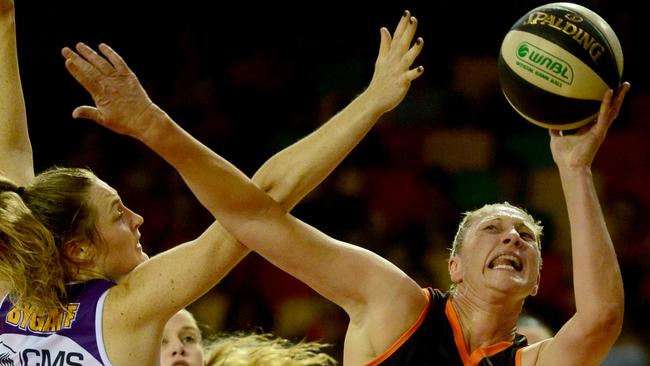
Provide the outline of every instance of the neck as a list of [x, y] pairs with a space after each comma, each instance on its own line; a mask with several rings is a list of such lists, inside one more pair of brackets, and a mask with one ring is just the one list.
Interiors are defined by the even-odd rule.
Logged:
[[467, 349], [470, 353], [477, 349], [486, 347], [502, 341], [512, 341], [514, 338], [518, 319], [522, 310], [523, 300], [515, 301], [504, 301], [504, 298], [487, 300], [474, 295], [465, 289], [457, 288], [451, 299], [451, 303], [456, 313], [462, 329]]
[[97, 279], [101, 279], [112, 280], [105, 275], [104, 275], [99, 271], [93, 269], [85, 268], [79, 268], [76, 273], [71, 279], [68, 283], [77, 283], [86, 282], [90, 280]]

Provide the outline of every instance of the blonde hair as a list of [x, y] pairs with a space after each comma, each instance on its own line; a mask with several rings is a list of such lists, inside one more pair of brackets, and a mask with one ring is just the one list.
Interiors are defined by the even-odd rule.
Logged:
[[336, 360], [321, 350], [331, 345], [315, 342], [306, 342], [302, 341], [295, 343], [268, 333], [255, 333], [235, 332], [237, 333], [222, 334], [210, 339], [205, 347], [206, 361], [206, 366], [328, 366], [337, 365]]
[[523, 208], [513, 205], [506, 201], [507, 202], [499, 203], [487, 204], [477, 209], [463, 213], [463, 217], [459, 225], [450, 250], [450, 257], [456, 255], [463, 245], [467, 231], [476, 220], [478, 218], [487, 211], [502, 209], [507, 209], [519, 212], [526, 221], [530, 223], [538, 245], [538, 249], [541, 250], [541, 239], [543, 228], [540, 221], [537, 220]]
[[82, 237], [93, 242], [97, 237], [94, 221], [96, 214], [88, 202], [88, 191], [98, 178], [87, 169], [67, 168], [51, 168], [36, 176], [33, 182], [23, 188], [6, 178], [0, 178], [0, 276], [10, 287], [9, 300], [20, 309], [32, 308], [41, 313], [45, 313], [52, 309], [61, 309], [67, 301], [66, 283], [75, 279], [76, 270], [65, 261], [62, 251], [63, 244], [71, 238]]
[[65, 276], [61, 265], [59, 253], [54, 240], [49, 230], [42, 224], [25, 204], [17, 192], [18, 186], [4, 179], [0, 183], [0, 278], [10, 286], [11, 290], [9, 296], [10, 301], [22, 308], [27, 307], [35, 307], [41, 309], [60, 308], [66, 296], [65, 283], [59, 279]]

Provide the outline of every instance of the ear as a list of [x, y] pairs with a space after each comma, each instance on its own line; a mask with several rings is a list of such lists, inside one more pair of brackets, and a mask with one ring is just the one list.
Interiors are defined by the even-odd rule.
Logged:
[[536, 284], [535, 285], [531, 291], [530, 296], [535, 296], [538, 292], [540, 281], [541, 278], [540, 271], [538, 271], [537, 276]]
[[462, 282], [462, 262], [459, 256], [455, 255], [448, 260], [448, 268], [451, 280], [454, 283], [458, 283]]
[[91, 261], [95, 253], [95, 246], [91, 244], [88, 240], [78, 239], [71, 239], [64, 243], [63, 247], [63, 251], [65, 258], [72, 262], [77, 264], [86, 263]]

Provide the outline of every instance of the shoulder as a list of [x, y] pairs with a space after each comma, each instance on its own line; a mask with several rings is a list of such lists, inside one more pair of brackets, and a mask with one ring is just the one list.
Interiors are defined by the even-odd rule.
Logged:
[[521, 366], [531, 366], [536, 365], [539, 358], [540, 352], [552, 338], [547, 339], [522, 348], [520, 351], [521, 353]]
[[95, 296], [99, 296], [103, 295], [106, 291], [115, 286], [114, 282], [102, 279], [95, 279], [79, 283], [69, 284], [65, 287], [68, 293], [68, 297], [71, 299], [82, 297]]

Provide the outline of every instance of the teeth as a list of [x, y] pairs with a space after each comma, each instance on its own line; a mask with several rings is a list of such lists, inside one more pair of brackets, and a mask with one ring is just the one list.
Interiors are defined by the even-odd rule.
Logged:
[[520, 260], [516, 256], [504, 254], [497, 257], [491, 262], [490, 267], [494, 269], [509, 269], [507, 270], [513, 269], [517, 271], [521, 270], [522, 266]]

